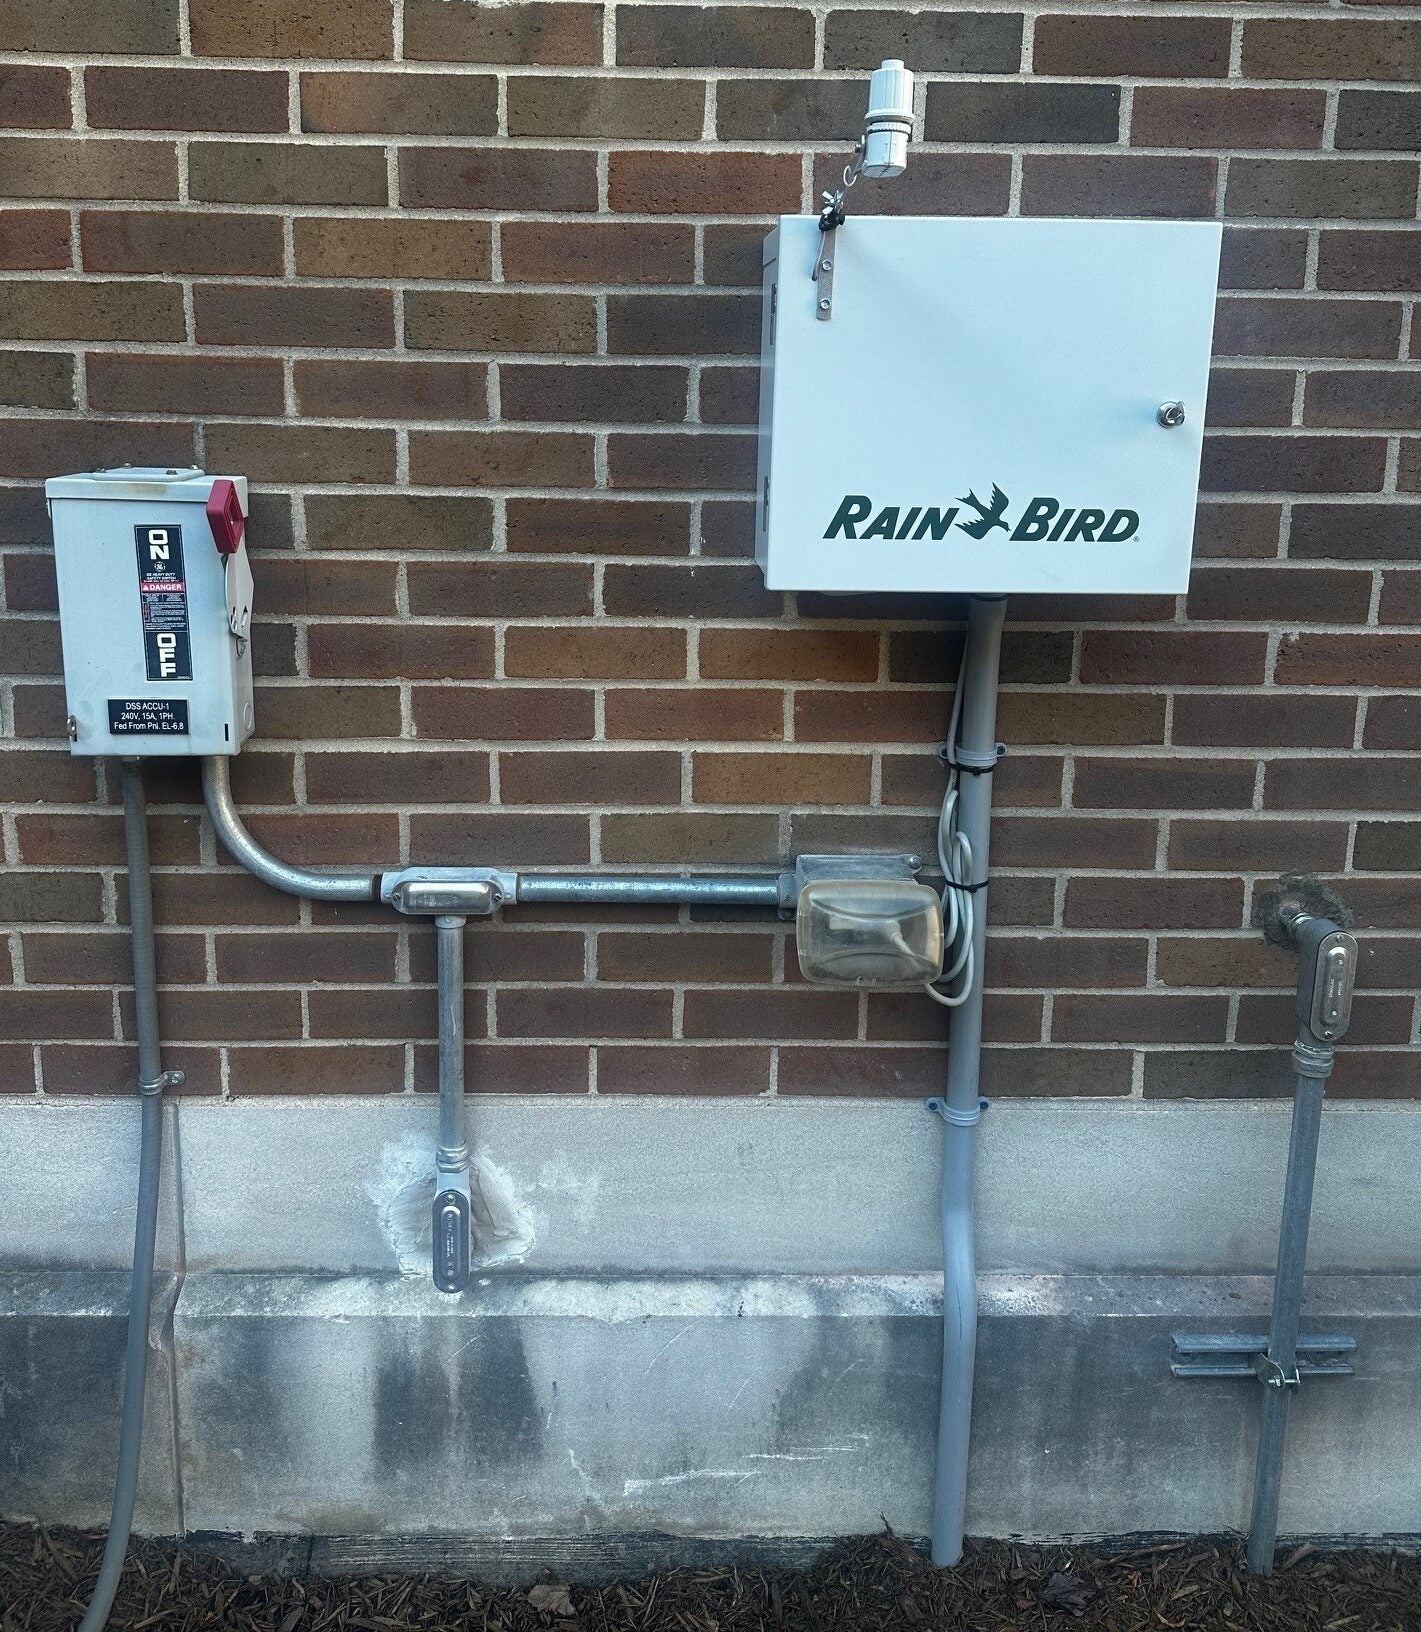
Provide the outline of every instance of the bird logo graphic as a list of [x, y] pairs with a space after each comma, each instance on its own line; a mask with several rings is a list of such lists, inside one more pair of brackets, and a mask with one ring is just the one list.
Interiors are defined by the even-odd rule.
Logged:
[[957, 502], [970, 507], [977, 512], [977, 519], [969, 522], [958, 522], [959, 528], [976, 540], [981, 540], [994, 528], [1007, 529], [1007, 523], [1002, 519], [1008, 502], [1007, 497], [994, 482], [992, 489], [990, 504], [985, 506], [971, 490]]

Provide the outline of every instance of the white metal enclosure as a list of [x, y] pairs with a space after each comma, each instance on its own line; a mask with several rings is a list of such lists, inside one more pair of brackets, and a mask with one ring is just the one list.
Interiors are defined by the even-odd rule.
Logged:
[[[832, 236], [832, 310], [812, 273], [825, 247], [816, 217], [783, 217], [765, 244], [757, 554], [770, 588], [854, 591], [1177, 593], [1187, 589], [1221, 233], [1218, 223], [851, 216]], [[1182, 402], [1183, 423], [1162, 424], [1161, 408]]]

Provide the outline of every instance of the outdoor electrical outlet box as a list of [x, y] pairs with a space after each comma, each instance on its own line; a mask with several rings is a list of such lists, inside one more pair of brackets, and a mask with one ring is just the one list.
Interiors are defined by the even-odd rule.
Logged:
[[233, 755], [254, 728], [250, 635], [252, 580], [244, 537], [248, 485], [243, 477], [214, 477], [196, 469], [125, 468], [53, 478], [45, 483], [54, 539], [71, 752], [85, 756]]
[[814, 216], [784, 216], [765, 242], [756, 553], [770, 589], [863, 592], [1174, 594], [1187, 590], [1222, 228], [1214, 222], [876, 217], [853, 216], [827, 234]]

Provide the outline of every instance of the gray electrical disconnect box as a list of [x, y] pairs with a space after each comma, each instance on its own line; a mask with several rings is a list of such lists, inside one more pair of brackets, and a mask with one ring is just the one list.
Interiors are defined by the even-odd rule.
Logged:
[[196, 469], [125, 468], [52, 478], [45, 483], [55, 547], [69, 732], [73, 754], [126, 756], [229, 755], [237, 751], [254, 726], [250, 633], [252, 577], [243, 538], [247, 505], [246, 478], [212, 476]]

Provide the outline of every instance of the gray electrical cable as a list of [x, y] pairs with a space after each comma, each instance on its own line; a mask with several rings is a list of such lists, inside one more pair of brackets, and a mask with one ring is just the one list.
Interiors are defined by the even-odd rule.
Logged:
[[141, 1107], [141, 1144], [133, 1262], [130, 1286], [118, 1454], [111, 1518], [101, 1569], [79, 1632], [101, 1632], [107, 1621], [119, 1583], [132, 1525], [139, 1472], [160, 1180], [164, 1088], [175, 1078], [163, 1073], [158, 1025], [153, 915], [144, 790], [137, 762], [122, 762], [123, 815], [129, 890]]

